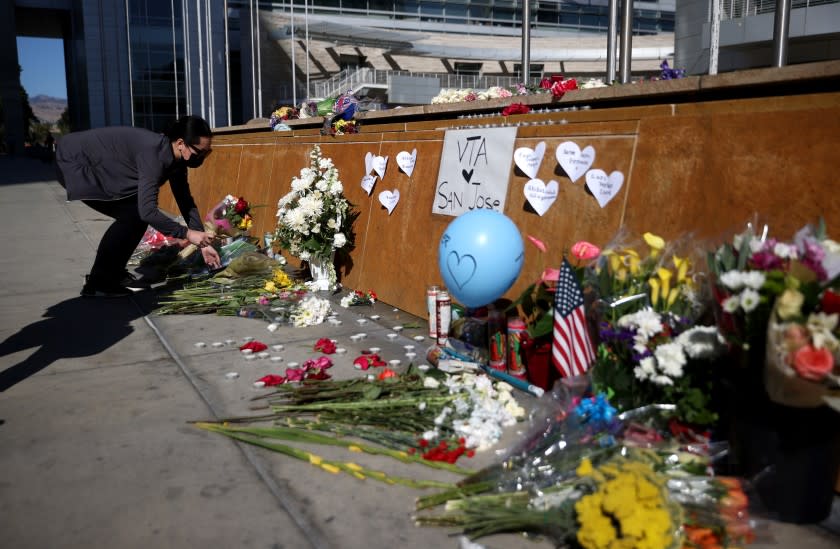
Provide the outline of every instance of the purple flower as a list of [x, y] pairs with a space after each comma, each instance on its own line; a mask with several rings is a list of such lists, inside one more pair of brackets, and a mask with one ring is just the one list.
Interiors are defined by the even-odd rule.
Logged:
[[666, 59], [660, 65], [662, 72], [660, 78], [664, 80], [679, 79], [685, 77], [685, 73], [684, 69], [671, 69]]
[[750, 259], [749, 262], [752, 267], [759, 270], [766, 271], [777, 269], [781, 269], [783, 266], [783, 260], [771, 252], [769, 251], [760, 251], [753, 254]]

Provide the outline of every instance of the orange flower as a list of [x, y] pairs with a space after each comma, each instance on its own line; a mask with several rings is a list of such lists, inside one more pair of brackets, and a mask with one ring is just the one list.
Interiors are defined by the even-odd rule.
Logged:
[[828, 349], [824, 348], [817, 349], [811, 345], [806, 345], [793, 353], [793, 362], [792, 366], [802, 378], [814, 381], [820, 381], [833, 369], [834, 361], [832, 354]]

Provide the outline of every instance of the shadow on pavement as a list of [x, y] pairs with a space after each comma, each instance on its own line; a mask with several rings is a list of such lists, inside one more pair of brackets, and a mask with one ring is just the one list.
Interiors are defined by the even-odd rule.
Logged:
[[131, 322], [143, 316], [155, 307], [156, 297], [153, 292], [144, 292], [128, 298], [101, 299], [77, 297], [63, 301], [48, 308], [41, 319], [22, 328], [0, 344], [0, 357], [35, 348], [35, 352], [18, 363], [0, 371], [0, 393], [46, 368], [59, 359], [89, 357], [102, 352], [134, 332]]

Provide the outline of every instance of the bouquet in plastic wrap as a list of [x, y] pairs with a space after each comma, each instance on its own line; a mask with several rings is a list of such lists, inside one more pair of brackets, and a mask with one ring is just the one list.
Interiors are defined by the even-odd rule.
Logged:
[[558, 546], [573, 545], [592, 549], [614, 547], [725, 547], [750, 541], [753, 535], [746, 507], [747, 501], [738, 479], [717, 479], [706, 475], [715, 449], [705, 441], [687, 440], [670, 428], [674, 406], [651, 406], [619, 414], [602, 394], [581, 398], [559, 385], [532, 421], [533, 430], [500, 462], [463, 480], [456, 489], [418, 499], [419, 512], [444, 503], [443, 513], [417, 515], [418, 524], [458, 527], [472, 539], [503, 532], [521, 532], [548, 537]]
[[228, 195], [207, 214], [207, 221], [212, 224], [213, 230], [216, 234], [234, 237], [247, 233], [250, 229], [253, 223], [253, 218], [251, 214], [251, 205], [242, 197], [236, 197], [232, 195]]
[[749, 224], [747, 231], [734, 237], [731, 244], [722, 245], [709, 259], [717, 275], [714, 289], [720, 308], [719, 322], [722, 330], [735, 345], [761, 353], [766, 350], [764, 374], [765, 387], [771, 400], [784, 405], [800, 407], [816, 407], [826, 403], [825, 399], [840, 388], [838, 361], [840, 354], [838, 319], [840, 313], [840, 245], [826, 237], [824, 224], [803, 227], [789, 243], [768, 236], [767, 226], [759, 236]]
[[594, 388], [611, 394], [613, 403], [622, 411], [656, 403], [674, 403], [679, 417], [690, 424], [707, 425], [717, 420], [711, 401], [712, 385], [715, 375], [713, 359], [725, 349], [714, 322], [704, 323], [704, 303], [689, 241], [670, 244], [650, 232], [643, 236], [645, 251], [639, 252], [640, 247], [618, 241], [604, 250], [585, 278], [586, 290], [595, 298], [590, 313], [595, 324], [598, 343], [592, 374]]

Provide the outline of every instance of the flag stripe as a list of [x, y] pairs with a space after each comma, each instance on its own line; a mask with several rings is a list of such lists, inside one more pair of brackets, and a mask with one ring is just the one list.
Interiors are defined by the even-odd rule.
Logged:
[[552, 353], [553, 362], [563, 376], [573, 376], [585, 373], [595, 356], [588, 333], [582, 292], [568, 262], [564, 257], [555, 294]]

